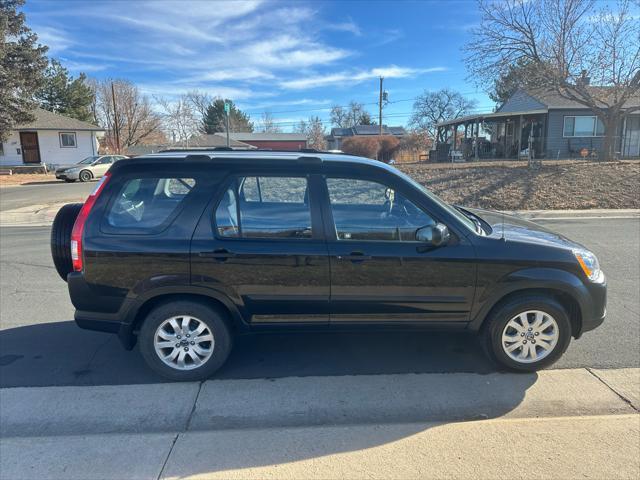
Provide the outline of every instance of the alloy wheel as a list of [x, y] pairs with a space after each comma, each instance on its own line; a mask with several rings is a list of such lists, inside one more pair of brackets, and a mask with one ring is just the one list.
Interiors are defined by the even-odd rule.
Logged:
[[213, 352], [215, 343], [212, 332], [204, 322], [192, 316], [185, 315], [170, 317], [159, 325], [154, 336], [154, 346], [156, 354], [165, 364], [176, 370], [191, 370], [199, 367], [209, 360]]
[[503, 351], [513, 360], [519, 363], [532, 363], [537, 362], [548, 356], [555, 348], [559, 339], [559, 328], [555, 319], [547, 313], [539, 310], [529, 310], [515, 316], [508, 322], [503, 330], [501, 340]]

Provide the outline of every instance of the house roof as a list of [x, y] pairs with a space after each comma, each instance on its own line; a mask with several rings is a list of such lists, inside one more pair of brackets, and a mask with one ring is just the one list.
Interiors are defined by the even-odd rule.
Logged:
[[[229, 134], [231, 139], [242, 142], [253, 141], [307, 141], [307, 136], [302, 133], [279, 133], [257, 132], [233, 132]], [[219, 133], [218, 135], [225, 137], [226, 133]]]
[[[227, 147], [226, 138], [226, 134], [222, 133], [217, 133], [215, 134], [202, 134], [191, 138], [188, 143], [190, 147]], [[236, 148], [255, 149], [256, 147], [233, 139], [230, 133], [230, 146]]]
[[[589, 108], [580, 103], [562, 96], [554, 90], [546, 89], [520, 89], [499, 108], [499, 112], [508, 110], [511, 103], [515, 100], [520, 103], [525, 99], [534, 103], [536, 107], [542, 106], [551, 109], [587, 109]], [[602, 98], [614, 92], [610, 87], [587, 86], [587, 90], [597, 98]], [[640, 106], [640, 93], [629, 99], [624, 106], [626, 108]]]
[[87, 122], [82, 121], [59, 114], [54, 113], [37, 107], [33, 112], [35, 119], [35, 121], [15, 126], [13, 130], [78, 130], [101, 131], [105, 131], [104, 129]]
[[[331, 136], [336, 137], [363, 135], [378, 135], [380, 130], [378, 125], [357, 125], [350, 128], [332, 128], [331, 132]], [[399, 126], [389, 127], [385, 125], [382, 125], [382, 133], [385, 135], [401, 136], [406, 134], [404, 127]]]

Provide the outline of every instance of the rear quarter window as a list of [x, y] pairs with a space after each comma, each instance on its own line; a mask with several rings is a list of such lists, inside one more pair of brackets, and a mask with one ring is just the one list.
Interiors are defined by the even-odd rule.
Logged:
[[196, 182], [194, 178], [166, 178], [148, 177], [127, 180], [122, 186], [111, 203], [106, 216], [106, 225], [124, 233], [128, 230], [138, 233], [154, 233], [167, 224], [172, 216], [181, 206], [195, 186]]

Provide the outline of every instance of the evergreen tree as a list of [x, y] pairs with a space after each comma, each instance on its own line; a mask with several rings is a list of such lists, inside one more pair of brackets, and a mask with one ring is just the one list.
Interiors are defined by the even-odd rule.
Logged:
[[224, 106], [226, 102], [230, 103], [230, 111], [229, 124], [231, 132], [253, 132], [254, 127], [249, 116], [236, 107], [232, 101], [220, 98], [216, 98], [207, 108], [203, 117], [203, 128], [206, 134], [210, 134], [222, 132], [226, 132], [226, 115]]
[[70, 76], [68, 71], [58, 60], [52, 59], [44, 75], [45, 79], [43, 85], [36, 94], [36, 98], [42, 108], [57, 113], [84, 121], [92, 121], [91, 105], [94, 99], [94, 94], [91, 88], [87, 83], [85, 74], [81, 73], [76, 79]]
[[32, 111], [37, 105], [33, 98], [34, 93], [40, 88], [43, 80], [43, 72], [47, 65], [46, 52], [48, 48], [37, 43], [37, 35], [26, 26], [24, 13], [17, 11], [24, 4], [24, 0], [0, 0], [0, 141], [6, 140], [11, 129], [17, 124], [29, 122], [35, 120]]

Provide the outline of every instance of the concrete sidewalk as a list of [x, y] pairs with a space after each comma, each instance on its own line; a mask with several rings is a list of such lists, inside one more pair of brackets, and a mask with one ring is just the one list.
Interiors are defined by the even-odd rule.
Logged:
[[407, 479], [411, 478], [510, 479], [638, 479], [640, 471], [640, 415], [632, 415], [502, 419], [454, 423], [433, 422], [396, 424], [275, 428], [144, 434], [114, 434], [60, 437], [12, 438], [0, 441], [2, 456], [1, 478], [14, 480], [49, 479], [166, 479], [205, 478], [242, 479], [319, 479], [340, 478]]
[[578, 369], [543, 371], [536, 374], [425, 374], [292, 378], [249, 380], [215, 380], [199, 383], [88, 387], [13, 388], [0, 390], [0, 479], [63, 478], [364, 478], [637, 478], [640, 473], [640, 368], [611, 370]]
[[105, 433], [141, 433], [323, 425], [370, 424], [440, 421], [462, 421], [492, 418], [517, 418], [633, 414], [640, 410], [640, 369], [604, 370], [571, 369], [542, 371], [535, 374], [494, 373], [486, 375], [466, 373], [301, 377], [247, 380], [212, 380], [201, 383], [173, 383], [119, 386], [12, 388], [0, 390], [0, 431], [3, 437], [73, 435]]

